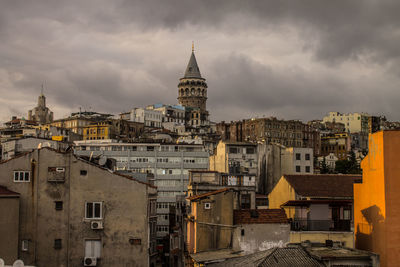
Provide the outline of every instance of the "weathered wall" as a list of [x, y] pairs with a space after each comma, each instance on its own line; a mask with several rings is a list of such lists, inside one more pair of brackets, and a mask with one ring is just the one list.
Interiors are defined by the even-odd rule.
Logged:
[[385, 185], [385, 189], [386, 195], [385, 199], [386, 205], [386, 219], [385, 223], [386, 229], [386, 238], [387, 266], [393, 266], [399, 262], [400, 248], [400, 194], [399, 190], [400, 186], [400, 166], [399, 162], [400, 140], [400, 131], [384, 131], [384, 163]]
[[18, 259], [18, 254], [19, 246], [18, 242], [19, 214], [19, 197], [0, 197], [0, 257], [4, 260], [6, 264], [11, 264]]
[[[85, 239], [101, 239], [101, 258], [97, 266], [148, 266], [148, 257], [147, 186], [143, 184], [111, 173], [107, 171], [77, 159], [70, 154], [61, 154], [48, 149], [43, 149], [7, 162], [0, 164], [0, 184], [5, 185], [11, 190], [21, 194], [20, 229], [20, 240], [26, 239], [30, 240], [28, 252], [20, 252], [20, 257], [26, 264], [42, 266], [81, 266], [85, 255]], [[96, 201], [103, 202], [103, 218], [104, 230], [91, 230], [90, 221], [85, 219], [85, 202], [91, 202]], [[48, 182], [48, 167], [66, 167], [65, 182], [61, 183]], [[13, 183], [13, 170], [32, 170], [30, 183]], [[54, 249], [54, 239], [62, 239], [62, 249]], [[136, 238], [141, 239], [141, 245], [133, 245], [129, 243], [129, 238]], [[63, 210], [55, 210], [55, 201], [63, 201]], [[79, 170], [86, 170], [88, 175], [81, 175]]]
[[310, 240], [308, 241], [314, 242], [325, 243], [326, 240], [330, 240], [343, 242], [345, 247], [354, 248], [354, 239], [353, 232], [324, 232], [320, 231], [316, 232], [308, 231], [301, 231], [297, 232], [295, 231], [291, 231], [290, 234], [290, 243], [300, 243], [303, 241]]
[[[249, 254], [254, 253], [258, 251], [263, 251], [275, 247], [283, 247], [289, 242], [290, 238], [290, 224], [274, 224], [247, 224], [239, 225], [234, 229], [233, 238], [233, 248], [239, 250], [243, 250], [244, 254]], [[244, 231], [244, 235], [242, 235], [242, 231]]]
[[[212, 195], [209, 199], [203, 199], [199, 201], [196, 206], [197, 215], [196, 218], [196, 225], [195, 232], [196, 244], [194, 249], [195, 253], [203, 251], [218, 249], [227, 248], [232, 246], [232, 235], [233, 227], [228, 227], [233, 225], [233, 208], [234, 192], [228, 192], [226, 193], [221, 193], [216, 195]], [[205, 203], [211, 203], [211, 209], [205, 209]]]
[[229, 171], [228, 166], [228, 162], [225, 143], [221, 142], [219, 142], [215, 151], [216, 152], [214, 155], [210, 156], [209, 161], [210, 170], [212, 171], [216, 171], [226, 173]]

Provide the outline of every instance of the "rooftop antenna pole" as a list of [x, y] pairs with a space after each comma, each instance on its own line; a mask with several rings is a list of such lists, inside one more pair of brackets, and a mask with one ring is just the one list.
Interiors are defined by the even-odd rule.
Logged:
[[43, 95], [44, 87], [44, 83], [43, 81], [41, 88], [41, 95]]
[[192, 41], [192, 52], [194, 52], [194, 41]]

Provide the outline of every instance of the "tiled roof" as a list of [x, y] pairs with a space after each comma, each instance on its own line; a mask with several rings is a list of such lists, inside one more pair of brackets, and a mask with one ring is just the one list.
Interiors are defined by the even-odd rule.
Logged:
[[20, 194], [18, 193], [7, 189], [7, 187], [1, 186], [0, 187], [0, 197], [4, 197], [19, 196]]
[[353, 198], [353, 183], [358, 181], [363, 177], [360, 175], [284, 175], [284, 177], [288, 182], [294, 189], [298, 195], [305, 197], [336, 197]]
[[285, 211], [282, 209], [258, 209], [256, 210], [234, 210], [234, 224], [255, 224], [276, 223], [287, 223], [288, 221]]
[[221, 189], [205, 193], [197, 195], [192, 196], [187, 198], [189, 200], [195, 200], [207, 197], [213, 195], [217, 194], [231, 190], [233, 189], [231, 188], [225, 188]]
[[284, 248], [277, 248], [262, 261], [258, 266], [261, 267], [286, 267], [290, 266], [295, 267], [316, 267], [325, 266], [314, 259], [301, 247], [288, 247]]
[[268, 250], [262, 251], [235, 258], [228, 259], [222, 262], [215, 263], [209, 264], [206, 266], [213, 267], [257, 267], [260, 262], [266, 258], [269, 254], [273, 252], [273, 248]]

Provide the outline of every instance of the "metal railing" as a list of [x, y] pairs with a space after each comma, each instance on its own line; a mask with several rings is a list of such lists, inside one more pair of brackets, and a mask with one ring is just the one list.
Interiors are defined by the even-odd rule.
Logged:
[[315, 220], [299, 219], [295, 219], [291, 221], [291, 231], [351, 231], [351, 221], [349, 220]]

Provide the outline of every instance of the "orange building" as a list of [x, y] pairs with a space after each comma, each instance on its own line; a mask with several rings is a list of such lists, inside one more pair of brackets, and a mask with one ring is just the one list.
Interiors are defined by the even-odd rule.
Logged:
[[359, 184], [354, 184], [354, 202], [355, 240], [356, 248], [371, 251], [380, 254], [381, 262], [381, 266], [399, 266], [400, 244], [400, 167], [399, 159], [400, 143], [400, 131], [380, 131], [369, 136], [369, 154], [362, 160], [361, 167], [363, 171], [363, 182]]

